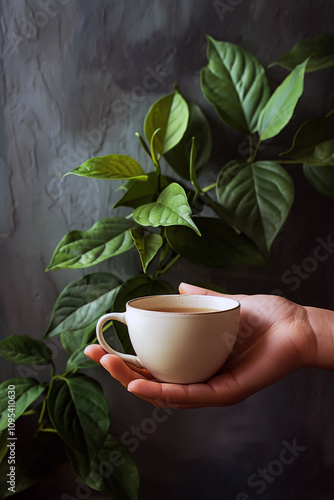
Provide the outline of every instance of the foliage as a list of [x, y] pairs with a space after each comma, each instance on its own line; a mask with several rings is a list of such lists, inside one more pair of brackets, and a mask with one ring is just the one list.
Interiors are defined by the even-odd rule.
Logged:
[[[258, 159], [261, 142], [275, 138], [290, 123], [304, 88], [305, 73], [334, 65], [334, 36], [328, 35], [301, 42], [271, 65], [281, 65], [291, 71], [271, 94], [267, 72], [256, 57], [237, 45], [208, 37], [207, 44], [208, 65], [201, 70], [201, 88], [204, 96], [227, 126], [248, 137], [251, 151], [247, 160], [237, 158], [227, 161], [212, 184], [203, 187], [199, 176], [208, 168], [212, 144], [210, 125], [201, 108], [181, 94], [178, 88], [155, 102], [148, 111], [144, 124], [144, 136], [136, 135], [152, 166], [148, 171], [135, 159], [117, 152], [88, 160], [67, 174], [110, 181], [123, 179], [123, 193], [113, 208], [123, 207], [125, 215], [109, 217], [98, 221], [86, 231], [72, 231], [61, 239], [46, 270], [88, 268], [127, 252], [137, 252], [142, 272], [123, 281], [116, 274], [104, 272], [88, 274], [66, 286], [57, 299], [43, 342], [22, 335], [12, 336], [0, 342], [0, 356], [18, 363], [50, 366], [51, 372], [50, 381], [41, 384], [35, 377], [20, 377], [3, 382], [0, 386], [0, 457], [2, 461], [0, 474], [4, 474], [7, 451], [3, 445], [8, 421], [6, 395], [8, 384], [16, 387], [16, 418], [34, 413], [38, 422], [32, 444], [36, 453], [45, 451], [46, 442], [40, 436], [59, 437], [76, 474], [85, 484], [113, 499], [135, 500], [138, 496], [139, 481], [137, 469], [126, 447], [110, 434], [110, 413], [100, 385], [83, 371], [95, 365], [83, 355], [83, 348], [93, 340], [96, 322], [101, 315], [112, 310], [123, 311], [128, 300], [142, 295], [173, 293], [174, 288], [162, 278], [180, 258], [199, 266], [266, 265], [270, 260], [271, 247], [286, 221], [294, 200], [294, 184], [283, 164], [290, 163], [302, 167], [308, 181], [322, 194], [334, 197], [334, 123], [331, 117], [333, 110], [323, 117], [312, 117], [300, 126], [293, 138], [291, 148], [276, 158]], [[69, 357], [64, 373], [56, 374], [53, 354], [47, 344], [49, 338], [58, 336]], [[125, 353], [132, 349], [125, 326], [118, 324], [113, 326]], [[29, 467], [18, 491], [28, 487], [39, 479]], [[105, 474], [99, 473], [101, 465], [109, 464], [112, 472]], [[118, 464], [110, 463], [112, 453], [118, 453]], [[4, 499], [10, 493], [3, 489], [0, 493]]]

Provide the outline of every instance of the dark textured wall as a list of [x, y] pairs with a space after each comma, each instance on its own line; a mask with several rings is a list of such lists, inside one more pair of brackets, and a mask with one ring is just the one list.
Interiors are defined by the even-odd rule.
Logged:
[[[334, 20], [332, 0], [225, 0], [227, 10], [223, 17], [216, 9], [217, 2], [198, 0], [125, 0], [58, 0], [1, 0], [0, 116], [0, 214], [0, 298], [1, 337], [24, 333], [40, 339], [45, 330], [54, 301], [64, 286], [84, 273], [67, 271], [44, 273], [58, 240], [71, 229], [87, 229], [95, 220], [109, 215], [111, 204], [118, 199], [117, 184], [74, 177], [59, 177], [89, 157], [114, 152], [133, 155], [146, 165], [133, 133], [142, 130], [143, 119], [151, 103], [178, 83], [184, 94], [202, 105], [211, 123], [214, 140], [211, 171], [216, 172], [227, 161], [244, 152], [244, 138], [223, 125], [201, 95], [198, 72], [206, 62], [206, 35], [240, 44], [254, 53], [265, 66], [301, 39], [331, 32]], [[133, 455], [141, 475], [141, 500], [221, 499], [242, 500], [245, 491], [252, 500], [333, 500], [334, 428], [333, 373], [305, 368], [235, 407], [215, 409], [175, 410], [151, 434], [147, 431]], [[296, 200], [286, 225], [273, 247], [273, 267], [268, 269], [236, 268], [211, 271], [180, 263], [171, 278], [175, 285], [180, 281], [212, 280], [233, 291], [270, 293], [274, 288], [298, 303], [333, 308], [333, 280], [334, 258], [332, 254], [295, 287], [281, 276], [313, 254], [318, 238], [334, 240], [333, 201], [317, 194], [306, 182], [298, 167], [288, 168], [296, 184]], [[280, 135], [280, 141], [270, 144], [263, 153], [268, 158], [290, 145], [292, 132], [305, 118], [324, 113], [333, 105], [333, 70], [324, 70], [306, 77], [305, 94], [296, 111], [293, 126]], [[153, 417], [153, 407], [129, 394], [100, 369], [93, 372], [103, 384], [111, 407], [113, 432], [120, 438]], [[59, 499], [66, 493], [75, 497], [77, 482], [67, 467], [60, 469], [57, 478], [41, 484], [30, 494], [33, 499]], [[111, 264], [103, 264], [98, 269], [114, 269], [123, 279], [140, 270], [137, 258], [126, 255]], [[298, 444], [294, 461], [281, 467], [277, 462], [284, 448]], [[273, 89], [287, 73], [282, 68], [268, 70]], [[18, 374], [17, 367], [1, 361], [1, 379]], [[272, 470], [271, 481], [256, 482], [259, 469]], [[61, 364], [63, 355], [59, 352], [57, 361]], [[253, 483], [247, 484], [252, 473]]]

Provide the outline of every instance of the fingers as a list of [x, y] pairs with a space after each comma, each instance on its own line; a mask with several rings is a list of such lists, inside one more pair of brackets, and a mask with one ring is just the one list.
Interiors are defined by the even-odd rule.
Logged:
[[110, 374], [114, 378], [120, 382], [124, 387], [128, 386], [129, 382], [137, 378], [152, 378], [152, 375], [145, 369], [140, 369], [132, 365], [128, 365], [119, 357], [115, 355], [111, 354], [106, 354], [103, 348], [97, 345], [91, 345], [85, 348], [84, 353], [89, 357], [95, 361], [101, 364]]
[[201, 295], [220, 296], [230, 298], [232, 298], [238, 301], [241, 300], [247, 296], [248, 295], [242, 294], [225, 294], [217, 292], [207, 289], [193, 285], [185, 283], [181, 283], [179, 286], [179, 290], [180, 294]]

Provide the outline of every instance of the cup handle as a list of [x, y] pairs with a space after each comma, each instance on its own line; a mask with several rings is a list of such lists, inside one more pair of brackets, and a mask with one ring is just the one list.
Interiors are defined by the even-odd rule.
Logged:
[[145, 368], [141, 362], [138, 356], [127, 354], [122, 353], [114, 350], [106, 341], [104, 337], [102, 329], [103, 329], [104, 324], [108, 321], [112, 320], [116, 320], [126, 324], [126, 313], [109, 313], [102, 316], [98, 321], [96, 327], [96, 334], [98, 341], [105, 351], [109, 353], [114, 354], [118, 356], [122, 359], [140, 368]]

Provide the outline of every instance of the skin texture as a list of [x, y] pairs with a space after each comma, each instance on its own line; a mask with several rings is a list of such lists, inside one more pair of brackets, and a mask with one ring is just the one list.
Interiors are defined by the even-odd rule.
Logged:
[[330, 325], [334, 323], [334, 312], [301, 306], [281, 297], [266, 295], [225, 295], [191, 285], [181, 284], [179, 290], [181, 294], [220, 295], [238, 300], [241, 305], [241, 314], [238, 338], [230, 356], [220, 371], [207, 382], [187, 385], [160, 383], [147, 371], [126, 363], [116, 355], [108, 354], [98, 345], [90, 345], [85, 350], [86, 355], [100, 364], [116, 379], [132, 393], [158, 407], [191, 408], [234, 405], [239, 403], [251, 395], [274, 383], [295, 370], [307, 366], [333, 369], [330, 352], [333, 352], [333, 334]]

